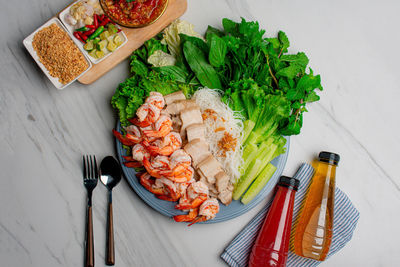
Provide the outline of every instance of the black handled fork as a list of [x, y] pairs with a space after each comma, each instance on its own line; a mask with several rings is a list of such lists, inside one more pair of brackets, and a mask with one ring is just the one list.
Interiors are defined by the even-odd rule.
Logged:
[[99, 175], [96, 159], [94, 155], [83, 155], [83, 183], [87, 190], [87, 202], [86, 225], [85, 248], [85, 267], [94, 267], [94, 244], [93, 229], [92, 206], [92, 193], [97, 184]]

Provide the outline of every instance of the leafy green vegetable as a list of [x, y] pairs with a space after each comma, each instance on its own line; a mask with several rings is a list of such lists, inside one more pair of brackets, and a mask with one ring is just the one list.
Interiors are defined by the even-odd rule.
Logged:
[[215, 67], [219, 67], [223, 65], [225, 61], [225, 57], [227, 52], [227, 47], [224, 41], [219, 37], [215, 34], [211, 34], [210, 40], [210, 44], [209, 61], [211, 65]]
[[218, 76], [215, 70], [207, 61], [204, 52], [202, 51], [190, 41], [186, 41], [183, 46], [183, 51], [188, 64], [192, 70], [196, 75], [197, 79], [201, 82], [201, 84], [209, 88], [221, 88], [221, 84]]
[[187, 36], [192, 36], [196, 37], [201, 38], [200, 34], [194, 31], [194, 26], [186, 21], [182, 21], [178, 19], [171, 23], [171, 25], [164, 30], [163, 35], [163, 42], [167, 44], [168, 44], [168, 49], [171, 54], [177, 58], [181, 56], [182, 52], [181, 44], [183, 43], [180, 38], [181, 38], [181, 34], [183, 34]]
[[131, 72], [138, 75], [143, 76], [147, 75], [148, 71], [151, 66], [149, 62], [148, 63], [148, 58], [152, 55], [157, 51], [161, 51], [165, 53], [167, 52], [167, 47], [166, 45], [161, 43], [161, 36], [159, 35], [155, 37], [145, 42], [145, 43], [142, 47], [138, 49], [131, 55], [130, 60]]
[[209, 47], [204, 40], [200, 38], [187, 35], [183, 34], [179, 34], [179, 35], [181, 39], [181, 44], [183, 44], [188, 41], [189, 42], [190, 42], [201, 50], [204, 54], [208, 54], [209, 52]]
[[323, 90], [320, 75], [315, 75], [312, 69], [308, 67], [309, 60], [305, 53], [289, 54], [290, 41], [286, 34], [280, 30], [275, 37], [266, 37], [258, 22], [247, 21], [243, 19], [238, 23], [224, 17], [221, 30], [208, 25], [204, 38], [195, 32], [192, 24], [177, 20], [165, 29], [163, 34], [149, 40], [131, 55], [131, 71], [134, 76], [120, 84], [112, 100], [113, 107], [118, 110], [122, 125], [126, 125], [150, 91], [159, 91], [164, 94], [182, 89], [187, 96], [200, 87], [218, 88], [224, 92], [222, 98], [235, 112], [240, 112], [244, 119], [243, 144], [243, 163], [240, 170], [243, 175], [235, 185], [234, 198], [238, 200], [243, 194], [242, 203], [248, 203], [256, 195], [272, 176], [275, 168], [268, 162], [285, 151], [284, 146], [287, 140], [281, 136], [299, 134], [303, 123], [303, 114], [307, 111], [306, 104], [320, 100], [316, 90]]
[[174, 66], [176, 62], [176, 58], [171, 55], [161, 50], [156, 50], [153, 54], [148, 57], [147, 62], [151, 64], [152, 66], [157, 67], [170, 66]]
[[205, 36], [206, 36], [207, 43], [211, 44], [211, 39], [212, 35], [218, 35], [216, 36], [221, 37], [225, 35], [224, 32], [223, 32], [218, 29], [211, 26], [208, 26]]
[[154, 70], [158, 71], [162, 74], [170, 77], [174, 80], [179, 82], [186, 83], [189, 76], [189, 75], [188, 71], [177, 66], [165, 66], [158, 68], [154, 68]]

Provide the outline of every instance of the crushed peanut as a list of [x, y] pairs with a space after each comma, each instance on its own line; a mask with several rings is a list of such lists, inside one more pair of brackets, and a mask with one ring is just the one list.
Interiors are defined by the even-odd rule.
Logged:
[[202, 115], [203, 120], [205, 120], [209, 118], [210, 118], [215, 121], [217, 120], [217, 113], [212, 109], [205, 109], [202, 114]]
[[88, 63], [82, 53], [68, 35], [67, 33], [54, 23], [49, 26], [42, 29], [34, 36], [32, 44], [41, 62], [46, 68], [51, 76], [58, 78], [62, 84], [66, 84], [73, 80], [89, 67]]
[[235, 151], [235, 148], [238, 140], [232, 136], [232, 134], [225, 132], [223, 137], [219, 140], [218, 145], [218, 146], [222, 152], [222, 156], [226, 156], [226, 152], [229, 151]]

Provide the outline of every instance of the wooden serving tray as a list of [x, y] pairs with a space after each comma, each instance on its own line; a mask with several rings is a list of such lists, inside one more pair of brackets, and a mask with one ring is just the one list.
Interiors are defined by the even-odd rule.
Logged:
[[94, 64], [91, 69], [78, 79], [79, 82], [83, 84], [91, 84], [122, 61], [131, 55], [133, 51], [143, 45], [143, 43], [156, 35], [166, 27], [173, 21], [185, 13], [187, 6], [187, 0], [170, 0], [164, 14], [154, 23], [148, 26], [141, 28], [131, 28], [121, 27], [128, 39], [127, 43], [98, 64]]

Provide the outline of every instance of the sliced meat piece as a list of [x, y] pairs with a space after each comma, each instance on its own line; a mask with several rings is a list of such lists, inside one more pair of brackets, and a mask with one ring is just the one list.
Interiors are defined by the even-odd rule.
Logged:
[[223, 192], [223, 191], [228, 189], [229, 182], [230, 180], [230, 178], [223, 170], [215, 175], [216, 181], [216, 187], [219, 193]]
[[186, 128], [192, 124], [203, 123], [202, 115], [199, 108], [197, 107], [190, 107], [192, 108], [188, 108], [181, 111], [180, 115], [182, 123], [181, 131], [180, 132], [182, 137], [186, 137]]
[[210, 155], [205, 159], [198, 164], [198, 168], [199, 172], [200, 173], [207, 178], [207, 181], [211, 184], [215, 184], [216, 180], [216, 177], [215, 177], [218, 173], [222, 171], [222, 167], [220, 163], [216, 160], [214, 156]]
[[176, 100], [176, 101], [172, 103], [167, 106], [166, 111], [174, 115], [179, 114], [182, 110], [193, 107], [200, 107], [196, 104], [195, 100]]
[[173, 131], [177, 132], [181, 132], [180, 131], [182, 125], [182, 122], [180, 118], [180, 116], [173, 116], [171, 117], [172, 123], [172, 125]]
[[164, 96], [165, 102], [168, 106], [169, 105], [178, 100], [185, 100], [186, 98], [182, 91], [178, 91]]
[[225, 205], [229, 205], [232, 201], [232, 191], [231, 191], [227, 189], [225, 190], [224, 190], [218, 194], [218, 199]]
[[206, 177], [204, 176], [199, 172], [200, 179], [198, 180], [204, 183], [209, 189], [209, 195], [212, 197], [218, 197], [218, 192], [215, 186], [216, 185], [211, 184], [208, 182]]
[[234, 188], [234, 185], [231, 183], [229, 183], [228, 188], [228, 190], [233, 192]]
[[191, 125], [186, 128], [187, 138], [189, 142], [197, 138], [202, 140], [205, 141], [205, 127], [203, 123], [197, 123]]
[[200, 139], [194, 139], [184, 146], [184, 150], [192, 157], [192, 163], [195, 168], [197, 168], [198, 164], [204, 160], [208, 157], [212, 155], [210, 151], [209, 152], [209, 147], [207, 143], [204, 141]]

